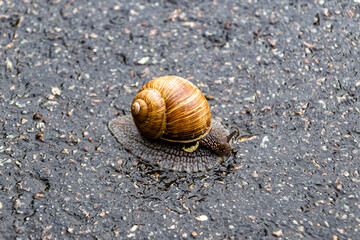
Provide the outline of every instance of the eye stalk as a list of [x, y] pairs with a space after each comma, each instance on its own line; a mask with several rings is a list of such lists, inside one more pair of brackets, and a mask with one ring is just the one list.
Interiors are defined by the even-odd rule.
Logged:
[[239, 133], [238, 130], [235, 130], [227, 136], [227, 143], [231, 142], [230, 141], [234, 136], [234, 135]]

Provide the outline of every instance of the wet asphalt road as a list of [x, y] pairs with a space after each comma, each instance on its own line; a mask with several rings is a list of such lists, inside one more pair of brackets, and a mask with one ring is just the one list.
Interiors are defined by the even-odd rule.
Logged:
[[[254, 1], [188, 1], [184, 0], [152, 1], [124, 1], [0, 0], [0, 231], [2, 239], [265, 239], [360, 239], [359, 173], [360, 157], [360, 82], [359, 69], [360, 1]], [[214, 117], [219, 117], [229, 130], [238, 129], [240, 134], [232, 143], [238, 153], [212, 171], [192, 174], [165, 171], [141, 162], [121, 147], [107, 130], [107, 123], [116, 116], [129, 114], [129, 105], [139, 88], [147, 81], [170, 73], [187, 78], [199, 87], [207, 97]]]

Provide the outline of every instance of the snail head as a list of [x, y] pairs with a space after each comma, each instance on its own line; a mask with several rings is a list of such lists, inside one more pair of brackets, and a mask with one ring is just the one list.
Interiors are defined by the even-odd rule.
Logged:
[[225, 141], [220, 143], [214, 148], [213, 149], [216, 153], [217, 155], [222, 156], [229, 156], [233, 150], [233, 149], [230, 144], [230, 140], [234, 137], [234, 135], [238, 133], [238, 132], [239, 131], [235, 130], [227, 136]]

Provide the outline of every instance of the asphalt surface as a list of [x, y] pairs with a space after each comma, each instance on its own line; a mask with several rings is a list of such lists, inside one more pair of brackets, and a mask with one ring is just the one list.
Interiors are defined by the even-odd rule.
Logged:
[[[196, 1], [176, 0], [148, 1], [0, 0], [0, 234], [3, 239], [279, 239], [360, 239], [359, 167], [360, 159], [360, 93], [359, 56], [360, 1], [315, 1]], [[219, 117], [229, 130], [239, 129], [240, 134], [232, 143], [238, 152], [226, 162], [211, 171], [193, 174], [165, 171], [141, 162], [121, 147], [109, 132], [106, 124], [115, 117], [129, 114], [130, 103], [140, 87], [149, 80], [169, 74], [184, 77], [196, 84], [208, 98], [213, 117]]]

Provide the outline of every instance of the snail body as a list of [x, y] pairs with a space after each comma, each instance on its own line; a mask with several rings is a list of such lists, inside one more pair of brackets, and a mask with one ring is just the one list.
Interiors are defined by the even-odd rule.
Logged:
[[219, 121], [212, 119], [209, 106], [206, 99], [198, 88], [190, 82], [182, 78], [174, 76], [165, 76], [150, 81], [143, 86], [133, 100], [131, 107], [132, 116], [124, 116], [113, 119], [108, 125], [110, 130], [120, 144], [136, 156], [144, 160], [164, 168], [179, 171], [194, 172], [207, 170], [216, 166], [223, 161], [231, 154], [232, 148], [229, 143], [235, 132], [229, 134], [229, 131], [223, 127]]

